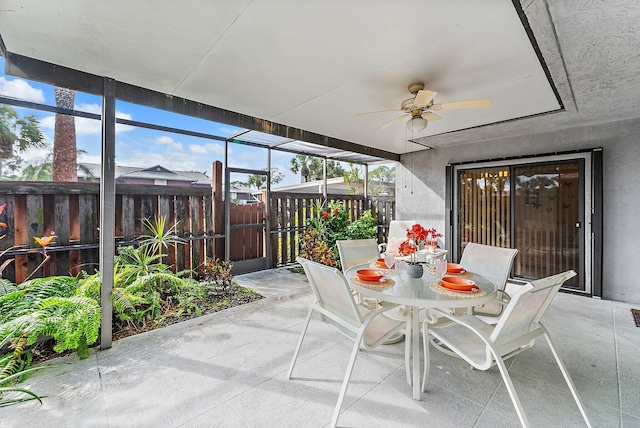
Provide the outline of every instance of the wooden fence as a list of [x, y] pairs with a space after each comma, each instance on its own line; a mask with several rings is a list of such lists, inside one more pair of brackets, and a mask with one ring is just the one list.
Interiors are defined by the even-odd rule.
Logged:
[[[8, 226], [0, 229], [0, 252], [7, 250], [0, 258], [0, 265], [12, 258], [1, 273], [4, 278], [20, 283], [31, 277], [38, 277], [95, 272], [99, 264], [99, 183], [5, 182], [0, 182], [0, 205], [7, 203], [0, 220]], [[165, 262], [173, 267], [174, 271], [189, 269], [197, 270], [207, 257], [224, 257], [224, 208], [221, 196], [216, 197], [216, 180], [212, 187], [179, 187], [121, 184], [116, 185], [115, 245], [119, 246], [137, 244], [142, 236], [147, 234], [143, 221], [165, 216], [169, 227], [175, 226], [177, 235], [185, 240], [185, 244], [168, 248]], [[230, 260], [235, 261], [263, 257], [267, 244], [272, 247], [271, 267], [293, 264], [298, 253], [298, 234], [323, 200], [320, 194], [297, 194], [272, 192], [271, 197], [271, 209], [272, 217], [270, 242], [264, 242], [264, 234], [256, 229], [242, 227], [242, 225], [260, 223], [264, 217], [264, 204], [240, 205], [232, 204], [230, 212], [230, 224], [237, 226], [231, 230]], [[358, 218], [366, 209], [371, 209], [378, 222], [378, 242], [385, 242], [389, 221], [395, 217], [394, 197], [372, 197], [366, 201], [362, 195], [329, 195], [328, 201], [342, 202], [352, 221]], [[40, 267], [45, 257], [35, 237], [57, 236], [47, 251], [49, 259]]]
[[[99, 228], [99, 183], [0, 182], [0, 205], [6, 203], [6, 207], [0, 218], [7, 226], [1, 233], [6, 234], [0, 242], [0, 251], [7, 250], [0, 262], [13, 257], [14, 262], [8, 264], [2, 273], [4, 278], [20, 283], [32, 275], [36, 277], [55, 275], [75, 275], [82, 271], [93, 273], [98, 268]], [[118, 246], [134, 244], [145, 232], [143, 219], [153, 220], [164, 215], [170, 226], [175, 225], [177, 235], [185, 239], [185, 244], [169, 249], [166, 262], [174, 266], [176, 270], [197, 269], [207, 256], [211, 256], [223, 249], [222, 235], [213, 230], [213, 217], [212, 191], [210, 187], [171, 187], [147, 185], [116, 185], [116, 197], [115, 242]], [[34, 238], [50, 236], [56, 237], [47, 253], [51, 258], [40, 268], [44, 255]]]
[[[272, 192], [270, 196], [270, 211], [272, 215], [271, 226], [272, 266], [285, 265], [295, 262], [299, 250], [298, 241], [299, 234], [305, 226], [308, 219], [318, 215], [317, 210], [322, 209], [323, 195], [311, 193], [306, 194], [282, 192]], [[377, 242], [386, 242], [387, 230], [389, 223], [395, 216], [395, 196], [375, 196], [365, 199], [363, 195], [348, 195], [328, 194], [327, 198], [328, 202], [340, 202], [347, 212], [350, 220], [352, 221], [360, 217], [365, 210], [370, 210], [376, 219], [378, 230]]]
[[243, 227], [241, 226], [263, 223], [265, 215], [265, 203], [242, 205], [232, 203], [230, 206], [230, 223], [231, 227], [230, 236], [230, 261], [239, 261], [260, 258], [265, 256], [265, 250], [264, 233], [262, 229], [258, 229], [254, 227]]

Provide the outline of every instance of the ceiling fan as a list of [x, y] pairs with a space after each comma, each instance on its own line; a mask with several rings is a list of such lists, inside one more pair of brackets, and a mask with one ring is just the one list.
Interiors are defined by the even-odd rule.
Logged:
[[433, 100], [437, 94], [437, 92], [425, 90], [423, 83], [415, 83], [408, 86], [409, 92], [415, 96], [402, 102], [399, 110], [389, 110], [361, 113], [357, 116], [364, 115], [396, 111], [402, 111], [403, 114], [380, 126], [377, 130], [384, 130], [408, 115], [411, 117], [407, 123], [407, 128], [415, 132], [419, 132], [425, 129], [429, 121], [441, 120], [443, 118], [433, 112], [436, 111], [452, 110], [461, 109], [486, 107], [491, 104], [491, 100], [486, 98], [481, 99], [451, 102], [435, 104]]

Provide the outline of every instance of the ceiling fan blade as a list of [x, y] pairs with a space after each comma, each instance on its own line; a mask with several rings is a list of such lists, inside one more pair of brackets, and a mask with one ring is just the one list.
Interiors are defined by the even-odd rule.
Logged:
[[383, 130], [387, 128], [393, 124], [400, 119], [405, 118], [407, 115], [407, 113], [404, 114], [399, 116], [386, 123], [376, 129], [381, 130]]
[[379, 111], [365, 112], [356, 114], [356, 116], [360, 116], [374, 114], [390, 112], [399, 112], [404, 110], [396, 109], [392, 109], [394, 110], [385, 110]]
[[422, 114], [422, 118], [423, 118], [430, 122], [433, 121], [440, 120], [443, 118], [436, 114], [429, 111], [427, 111]]
[[419, 90], [413, 102], [414, 106], [421, 107], [426, 107], [434, 98], [437, 94], [437, 92], [435, 92], [427, 90]]
[[464, 101], [452, 102], [432, 105], [432, 109], [437, 111], [442, 110], [450, 110], [472, 108], [488, 107], [491, 103], [491, 99], [484, 99], [468, 100]]

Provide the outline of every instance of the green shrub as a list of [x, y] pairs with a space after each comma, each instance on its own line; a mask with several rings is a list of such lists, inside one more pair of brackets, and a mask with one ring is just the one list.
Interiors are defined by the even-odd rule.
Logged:
[[299, 252], [300, 256], [323, 264], [340, 268], [340, 263], [336, 241], [340, 240], [363, 239], [375, 239], [377, 234], [376, 222], [370, 211], [365, 211], [361, 217], [351, 223], [348, 214], [341, 203], [331, 202], [325, 211], [318, 205], [315, 210], [316, 215], [307, 220], [305, 231], [300, 235], [300, 247]]

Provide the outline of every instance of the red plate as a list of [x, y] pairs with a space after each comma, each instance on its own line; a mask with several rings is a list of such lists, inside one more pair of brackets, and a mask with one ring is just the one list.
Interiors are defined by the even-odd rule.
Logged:
[[475, 285], [475, 281], [464, 278], [458, 277], [448, 277], [444, 276], [440, 284], [440, 285], [444, 286], [443, 287], [459, 291], [473, 291], [479, 288]]
[[386, 266], [384, 258], [380, 258], [376, 261], [375, 265], [382, 268], [386, 268]]
[[458, 264], [452, 263], [448, 263], [447, 266], [447, 273], [461, 273], [464, 271], [463, 266]]
[[367, 281], [374, 282], [379, 281], [384, 276], [383, 272], [377, 270], [367, 269], [361, 269], [363, 270], [358, 270], [356, 273], [358, 278], [363, 281]]

